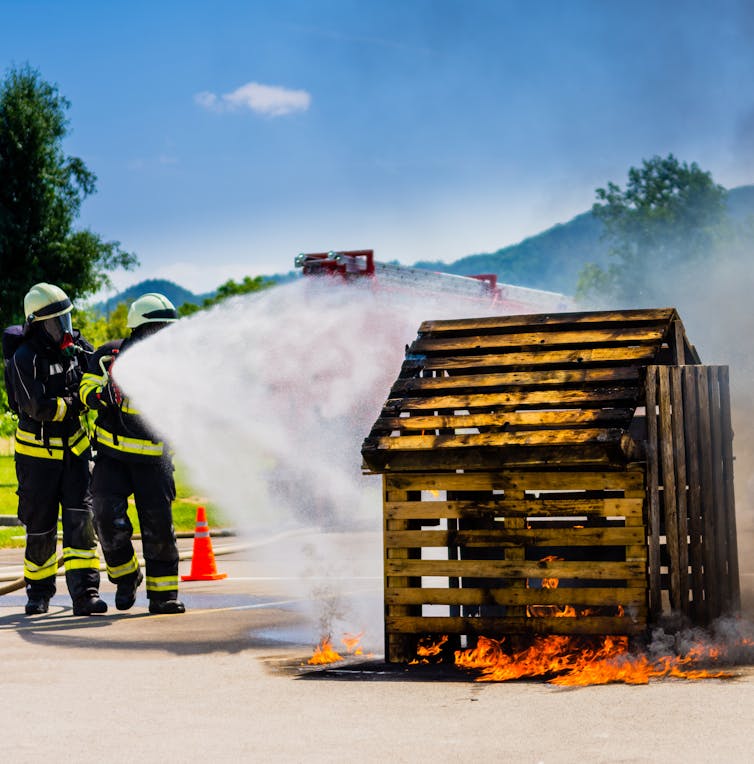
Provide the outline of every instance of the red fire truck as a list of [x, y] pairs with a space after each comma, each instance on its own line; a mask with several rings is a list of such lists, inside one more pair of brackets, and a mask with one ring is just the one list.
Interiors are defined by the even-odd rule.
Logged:
[[418, 290], [440, 294], [450, 294], [475, 300], [489, 301], [506, 313], [531, 313], [565, 311], [573, 308], [573, 300], [564, 294], [499, 283], [495, 274], [482, 274], [471, 276], [463, 276], [390, 263], [375, 262], [373, 249], [298, 254], [294, 262], [295, 266], [301, 268], [305, 277], [325, 277], [346, 281], [369, 278], [379, 287], [394, 290]]

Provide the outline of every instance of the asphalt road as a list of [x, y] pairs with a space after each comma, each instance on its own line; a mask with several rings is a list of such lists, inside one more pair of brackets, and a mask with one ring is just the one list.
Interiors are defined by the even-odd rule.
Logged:
[[[46, 616], [24, 617], [22, 593], [0, 597], [0, 742], [3, 762], [166, 762], [435, 762], [439, 761], [510, 762], [749, 762], [754, 760], [754, 668], [739, 667], [734, 679], [697, 681], [663, 680], [644, 686], [615, 685], [567, 689], [533, 681], [501, 684], [476, 683], [454, 671], [402, 669], [384, 666], [380, 652], [381, 579], [370, 554], [378, 538], [356, 533], [290, 538], [217, 559], [219, 569], [230, 574], [224, 581], [183, 583], [180, 589], [189, 612], [176, 616], [149, 616], [142, 592], [133, 611], [88, 618], [73, 617], [63, 585]], [[305, 665], [322, 627], [349, 624], [349, 619], [376, 620], [363, 642], [376, 650], [371, 656], [345, 659], [338, 670], [315, 669]], [[0, 552], [0, 568], [4, 573], [20, 565], [21, 551]], [[103, 583], [103, 594], [112, 606], [113, 586]], [[216, 552], [229, 542], [215, 541]]]

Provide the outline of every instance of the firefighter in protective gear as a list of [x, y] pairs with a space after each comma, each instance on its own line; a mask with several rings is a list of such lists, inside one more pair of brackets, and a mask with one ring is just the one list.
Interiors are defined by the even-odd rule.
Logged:
[[172, 303], [162, 294], [150, 293], [139, 297], [130, 307], [126, 325], [132, 330], [128, 339], [106, 343], [90, 357], [89, 368], [80, 385], [80, 398], [85, 405], [98, 412], [95, 424], [94, 443], [96, 451], [92, 487], [95, 521], [107, 566], [108, 577], [117, 587], [115, 602], [117, 610], [128, 610], [134, 604], [138, 587], [143, 579], [132, 543], [133, 527], [127, 515], [128, 497], [133, 494], [140, 524], [146, 571], [146, 587], [150, 613], [183, 613], [186, 607], [178, 600], [178, 553], [172, 519], [172, 503], [175, 497], [172, 459], [164, 442], [150, 429], [126, 396], [121, 393], [111, 376], [113, 365], [133, 345], [177, 320], [178, 315]]
[[89, 490], [89, 440], [81, 424], [78, 388], [92, 348], [71, 325], [72, 304], [64, 291], [55, 285], [40, 283], [33, 286], [24, 298], [25, 322], [23, 340], [11, 359], [10, 380], [19, 413], [19, 420], [15, 440], [15, 462], [18, 481], [18, 515], [26, 530], [24, 569], [28, 601], [24, 610], [28, 616], [47, 612], [50, 598], [55, 594], [57, 528], [59, 510], [62, 516], [64, 563], [67, 587], [71, 596], [74, 615], [91, 615], [107, 612], [107, 605], [99, 596], [100, 575]]

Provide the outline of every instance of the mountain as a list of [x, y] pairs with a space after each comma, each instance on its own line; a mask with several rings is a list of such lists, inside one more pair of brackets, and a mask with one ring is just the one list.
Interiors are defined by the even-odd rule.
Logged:
[[539, 234], [525, 239], [519, 243], [502, 248], [493, 253], [469, 255], [450, 264], [435, 262], [418, 262], [415, 267], [425, 268], [463, 275], [494, 273], [503, 282], [511, 284], [572, 294], [575, 289], [579, 271], [586, 262], [595, 262], [604, 265], [607, 259], [606, 247], [600, 241], [602, 224], [589, 212], [580, 214], [566, 223], [556, 225]]
[[93, 306], [96, 311], [107, 314], [122, 302], [130, 303], [141, 295], [150, 292], [157, 292], [164, 295], [178, 308], [185, 303], [193, 303], [201, 306], [204, 299], [212, 296], [215, 292], [198, 295], [170, 281], [162, 279], [148, 279], [131, 286], [105, 301], [98, 303]]
[[[525, 239], [519, 243], [502, 248], [495, 252], [469, 255], [451, 263], [420, 261], [414, 266], [428, 269], [464, 275], [495, 273], [502, 282], [533, 288], [545, 289], [568, 294], [574, 293], [580, 271], [586, 263], [596, 263], [604, 267], [609, 262], [607, 246], [601, 239], [603, 225], [590, 211], [579, 215], [565, 223], [556, 225], [537, 235]], [[728, 190], [728, 209], [734, 219], [741, 221], [754, 216], [754, 186], [749, 185]]]

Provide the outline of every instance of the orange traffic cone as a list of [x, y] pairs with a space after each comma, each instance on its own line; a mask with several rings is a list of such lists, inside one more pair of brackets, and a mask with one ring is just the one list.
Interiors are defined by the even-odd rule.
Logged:
[[190, 575], [180, 577], [182, 581], [202, 581], [224, 579], [228, 575], [224, 573], [218, 573], [216, 566], [205, 509], [201, 505], [197, 509], [197, 515]]

